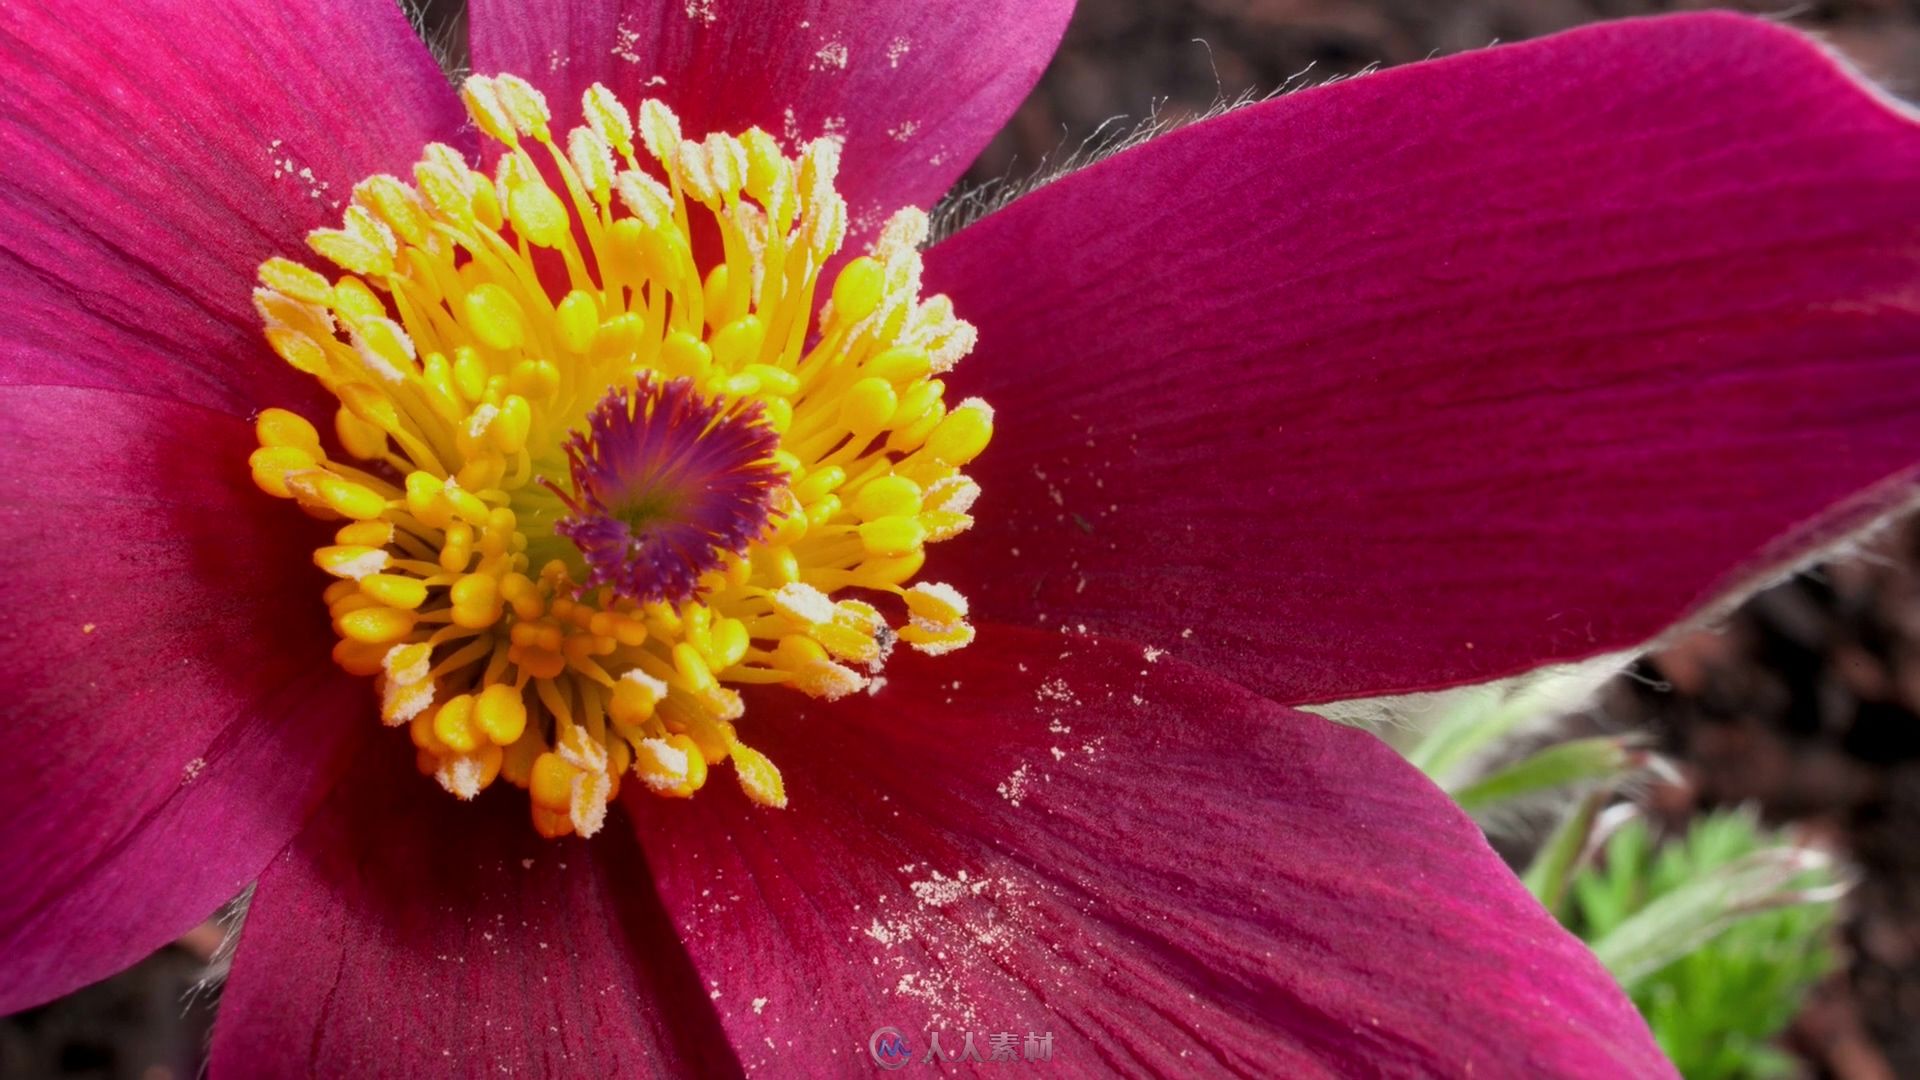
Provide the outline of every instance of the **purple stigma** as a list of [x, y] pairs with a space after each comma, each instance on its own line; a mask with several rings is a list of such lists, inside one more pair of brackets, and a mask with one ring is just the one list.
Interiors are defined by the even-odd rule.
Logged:
[[699, 577], [722, 566], [725, 553], [743, 553], [769, 521], [771, 498], [783, 479], [771, 456], [780, 448], [778, 434], [765, 424], [761, 405], [704, 397], [688, 377], [664, 381], [646, 373], [632, 387], [612, 390], [590, 413], [586, 429], [572, 433], [566, 445], [573, 489], [571, 496], [548, 482], [572, 511], [555, 525], [556, 532], [572, 541], [587, 561], [589, 587], [610, 586], [618, 595], [640, 602], [685, 602], [696, 594]]

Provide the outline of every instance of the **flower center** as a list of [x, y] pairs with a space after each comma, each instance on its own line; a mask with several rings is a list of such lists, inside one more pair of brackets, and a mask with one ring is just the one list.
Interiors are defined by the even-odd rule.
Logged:
[[609, 586], [618, 597], [638, 602], [691, 600], [701, 575], [722, 569], [726, 555], [743, 556], [768, 523], [771, 497], [785, 479], [771, 458], [779, 448], [779, 435], [764, 424], [760, 404], [701, 397], [690, 377], [661, 382], [648, 373], [633, 387], [613, 389], [591, 414], [588, 427], [567, 441], [573, 495], [555, 489], [572, 512], [555, 530], [573, 542], [587, 561], [587, 586]]
[[339, 580], [325, 591], [344, 669], [377, 678], [384, 722], [409, 727], [420, 769], [464, 799], [502, 779], [529, 791], [534, 826], [545, 836], [595, 833], [625, 778], [658, 795], [688, 797], [728, 761], [749, 798], [768, 806], [786, 805], [779, 769], [741, 739], [741, 684], [781, 684], [829, 700], [868, 687], [897, 639], [936, 654], [970, 642], [966, 601], [949, 586], [915, 581], [928, 545], [964, 531], [978, 487], [960, 471], [991, 438], [992, 410], [974, 398], [948, 409], [940, 376], [972, 348], [973, 334], [944, 297], [919, 295], [924, 213], [897, 212], [867, 255], [848, 260], [827, 288], [820, 275], [845, 236], [845, 203], [833, 189], [839, 144], [819, 139], [790, 156], [764, 131], [686, 140], [666, 105], [642, 101], [636, 119], [601, 85], [583, 95], [585, 123], [556, 143], [544, 97], [522, 79], [472, 77], [462, 91], [473, 121], [497, 147], [490, 177], [447, 146], [428, 146], [410, 184], [381, 174], [357, 184], [340, 228], [315, 230], [308, 244], [341, 272], [330, 276], [283, 257], [264, 263], [255, 297], [274, 351], [338, 397], [331, 441], [288, 410], [263, 411], [251, 465], [257, 485], [341, 526], [314, 561]]

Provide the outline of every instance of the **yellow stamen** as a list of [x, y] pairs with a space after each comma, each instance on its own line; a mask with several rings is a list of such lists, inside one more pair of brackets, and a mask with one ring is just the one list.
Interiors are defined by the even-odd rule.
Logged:
[[[339, 269], [332, 277], [284, 257], [263, 263], [255, 299], [272, 349], [340, 399], [331, 424], [345, 457], [334, 457], [312, 422], [281, 409], [263, 411], [249, 467], [259, 488], [342, 525], [313, 561], [337, 579], [323, 596], [340, 639], [335, 662], [379, 681], [383, 722], [408, 728], [421, 770], [465, 800], [502, 778], [528, 792], [534, 826], [544, 837], [594, 833], [630, 771], [640, 791], [691, 798], [724, 761], [756, 804], [787, 805], [780, 769], [735, 734], [745, 712], [735, 685], [780, 684], [829, 700], [869, 687], [896, 639], [938, 653], [972, 640], [965, 599], [946, 585], [913, 582], [930, 544], [964, 532], [978, 487], [961, 472], [992, 437], [992, 410], [974, 398], [948, 409], [940, 379], [972, 347], [973, 333], [944, 298], [919, 295], [925, 214], [907, 209], [890, 218], [872, 249], [821, 280], [847, 229], [835, 141], [814, 141], [790, 156], [762, 130], [688, 140], [666, 105], [645, 100], [634, 114], [597, 84], [583, 98], [586, 125], [556, 137], [544, 97], [519, 78], [474, 76], [461, 92], [476, 126], [503, 148], [489, 177], [444, 145], [427, 147], [412, 180], [376, 175], [357, 185], [339, 228], [314, 231], [309, 246]], [[742, 550], [727, 552], [686, 603], [638, 602], [587, 582], [588, 565], [555, 525], [568, 513], [566, 441], [607, 393], [647, 375], [691, 378], [705, 397], [753, 403], [780, 446], [771, 459], [785, 477], [763, 532]]]

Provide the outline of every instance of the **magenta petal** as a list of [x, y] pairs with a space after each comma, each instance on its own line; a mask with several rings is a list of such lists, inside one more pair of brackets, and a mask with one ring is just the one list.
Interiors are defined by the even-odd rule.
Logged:
[[531, 827], [524, 794], [504, 789], [464, 805], [412, 770], [412, 749], [402, 733], [382, 737], [287, 853], [260, 879], [214, 1028], [214, 1075], [687, 1077], [738, 1074], [738, 1066], [664, 914], [630, 833], [618, 827], [590, 842], [543, 842]]
[[574, 123], [582, 90], [597, 80], [630, 102], [646, 95], [664, 100], [679, 114], [689, 137], [758, 126], [791, 142], [836, 133], [846, 140], [839, 190], [847, 199], [855, 241], [899, 207], [931, 205], [967, 167], [1034, 85], [1059, 40], [1072, 9], [1072, 0], [924, 0], [912, 3], [876, 3], [868, 0], [546, 0], [473, 0], [470, 33], [475, 71], [519, 73], [543, 88], [562, 119]]
[[371, 172], [408, 170], [425, 141], [453, 138], [464, 117], [438, 69], [392, 0], [265, 3], [259, 0], [169, 1], [102, 7], [56, 0], [0, 4], [0, 81], [8, 87], [0, 113], [0, 296], [8, 315], [0, 337], [0, 382], [123, 387], [231, 411], [317, 399], [316, 385], [265, 350], [250, 296], [258, 263], [275, 254], [306, 257], [305, 232], [337, 221], [353, 185]]
[[723, 769], [687, 804], [635, 793], [627, 799], [663, 897], [747, 1069], [851, 1076], [869, 1068], [868, 1040], [877, 1027], [897, 1026], [921, 1054], [933, 1029], [953, 1051], [970, 1029], [984, 1054], [990, 1032], [1054, 1033], [1053, 1067], [1069, 1075], [1422, 1075], [1643, 1077], [1670, 1074], [1636, 1012], [1592, 956], [1533, 901], [1453, 803], [1372, 736], [1293, 711], [1149, 649], [988, 625], [968, 651], [941, 658], [895, 657], [885, 689], [825, 706], [796, 706], [783, 690], [755, 696], [740, 734], [782, 768], [790, 803], [784, 812], [749, 806]]
[[37, 1003], [114, 972], [190, 928], [242, 889], [298, 831], [374, 715], [364, 682], [341, 675], [328, 658], [328, 627], [311, 558], [313, 540], [282, 505], [253, 489], [244, 460], [253, 440], [245, 422], [206, 409], [139, 395], [59, 387], [0, 387], [0, 578], [8, 583], [0, 685], [5, 687], [4, 725], [15, 766], [0, 790], [0, 880], [0, 1013]]
[[1163, 646], [1284, 701], [1322, 700], [1434, 686], [1635, 645], [1727, 588], [1890, 505], [1920, 452], [1920, 128], [1866, 91], [1806, 38], [1757, 20], [1708, 15], [1625, 22], [1392, 71], [1302, 93], [1179, 131], [1042, 189], [932, 251], [927, 279], [980, 327], [979, 349], [954, 374], [955, 391], [982, 394], [998, 409], [996, 441], [974, 472], [984, 489], [975, 533], [938, 557], [988, 618], [1086, 627]]

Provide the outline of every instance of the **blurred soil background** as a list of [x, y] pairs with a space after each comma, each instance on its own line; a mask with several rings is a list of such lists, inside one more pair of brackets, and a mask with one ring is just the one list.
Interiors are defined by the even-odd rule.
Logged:
[[[1717, 632], [1689, 633], [1606, 688], [1596, 711], [1604, 725], [1651, 729], [1688, 781], [1653, 793], [1663, 820], [1678, 826], [1700, 808], [1745, 802], [1828, 843], [1860, 866], [1860, 883], [1845, 907], [1843, 970], [1817, 990], [1788, 1035], [1809, 1076], [1859, 1080], [1920, 1076], [1920, 647], [1920, 524], [1910, 522], [1862, 544], [1860, 551], [1758, 596]], [[1920, 0], [1841, 0], [1807, 3], [1661, 3], [1642, 0], [1081, 0], [1062, 49], [1037, 89], [972, 170], [967, 183], [1027, 177], [1100, 133], [1126, 130], [1150, 115], [1176, 121], [1237, 97], [1563, 30], [1586, 22], [1675, 10], [1726, 7], [1768, 15], [1821, 34], [1875, 79], [1909, 100], [1920, 99]], [[0, 1077], [72, 1076], [165, 1080], [197, 1076], [213, 1014], [211, 995], [191, 993], [220, 936], [207, 926], [120, 976], [0, 1023]], [[427, 21], [443, 35], [457, 34], [462, 0], [429, 0]]]

